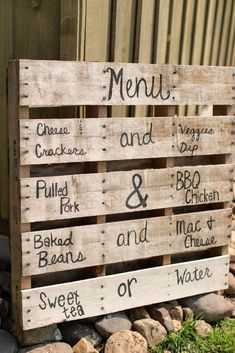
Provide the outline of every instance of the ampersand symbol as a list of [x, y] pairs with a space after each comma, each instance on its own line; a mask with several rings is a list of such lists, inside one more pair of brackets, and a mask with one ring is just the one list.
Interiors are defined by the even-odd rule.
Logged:
[[[126, 202], [126, 207], [130, 209], [135, 209], [143, 205], [144, 209], [147, 205], [146, 200], [147, 202], [148, 196], [148, 194], [147, 194], [143, 197], [140, 192], [139, 189], [142, 183], [142, 177], [138, 174], [134, 174], [132, 177], [132, 182], [134, 189], [130, 194], [127, 199]], [[137, 194], [138, 197], [140, 202], [136, 205], [130, 205], [129, 202], [131, 198], [132, 198], [134, 194]]]

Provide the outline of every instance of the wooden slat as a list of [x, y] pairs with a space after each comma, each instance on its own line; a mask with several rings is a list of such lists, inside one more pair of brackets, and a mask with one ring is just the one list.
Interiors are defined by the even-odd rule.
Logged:
[[38, 119], [20, 121], [21, 154], [21, 165], [79, 162], [111, 160], [132, 159], [167, 157], [232, 153], [233, 149], [232, 143], [233, 139], [232, 130], [235, 117], [190, 117], [186, 118], [168, 117], [148, 118], [135, 119], [131, 118], [67, 119]]
[[178, 0], [173, 2], [172, 17], [171, 29], [171, 33], [169, 51], [169, 61], [168, 59], [169, 64], [178, 64], [179, 62], [180, 45], [181, 39], [181, 34], [182, 18], [183, 10], [184, 0]]
[[[233, 75], [234, 71], [232, 67], [177, 66], [142, 64], [94, 63], [78, 62], [34, 61], [20, 60], [20, 106], [26, 105], [30, 107], [76, 105], [144, 105], [204, 104], [209, 105], [215, 101], [217, 105], [226, 104], [232, 104], [234, 79]], [[155, 77], [154, 90], [155, 99], [151, 95], [151, 89], [153, 77]], [[140, 83], [136, 85], [136, 80]], [[146, 93], [146, 84], [148, 88]]]
[[[135, 42], [136, 40], [135, 51], [135, 62], [144, 63], [152, 63], [153, 55], [154, 26], [156, 1], [154, 0], [142, 0], [138, 2], [137, 22], [136, 27], [137, 27], [136, 32], [136, 37]], [[135, 109], [135, 116], [137, 117], [148, 116], [148, 111], [149, 107], [141, 106], [136, 106]]]
[[[110, 57], [111, 61], [118, 62], [133, 62], [134, 56], [134, 45], [135, 25], [136, 17], [135, 19], [136, 9], [136, 0], [114, 0], [112, 10], [112, 25], [111, 50]], [[112, 109], [112, 117], [121, 116], [129, 116], [129, 108], [125, 107], [117, 107], [113, 106]]]
[[228, 42], [228, 36], [230, 29], [231, 31], [230, 22], [230, 18], [235, 16], [235, 13], [232, 13], [232, 9], [234, 1], [235, 0], [226, 0], [225, 3], [225, 8], [223, 18], [222, 31], [221, 36], [221, 40], [219, 50], [218, 65], [225, 65], [226, 63], [226, 58]]
[[191, 64], [196, 65], [194, 64], [199, 65], [202, 63], [203, 45], [204, 41], [203, 40], [204, 34], [205, 18], [206, 10], [206, 6], [207, 2], [204, 0], [198, 0], [197, 3], [197, 11], [196, 16], [195, 27], [193, 47], [192, 59]]
[[95, 0], [89, 1], [86, 2], [86, 11], [85, 34], [85, 40], [84, 45], [85, 55], [84, 60], [99, 61], [107, 61], [109, 58], [109, 28], [110, 6], [110, 0]]
[[156, 9], [158, 10], [157, 17], [157, 28], [156, 39], [155, 52], [155, 62], [158, 64], [163, 64], [167, 62], [167, 55], [168, 33], [169, 14], [170, 8], [170, 0], [159, 0], [159, 8]]
[[231, 22], [227, 40], [228, 44], [228, 47], [226, 55], [226, 65], [230, 65], [233, 66], [235, 65], [235, 61], [232, 62], [232, 55], [233, 53], [233, 58], [234, 60], [235, 44], [235, 18], [234, 14], [235, 10], [235, 3], [233, 0], [233, 5], [231, 13], [232, 14], [231, 18]]
[[[22, 223], [59, 219], [103, 215], [107, 214], [129, 212], [180, 206], [229, 201], [232, 199], [232, 190], [231, 190], [233, 170], [232, 165], [214, 165], [212, 166], [204, 166], [177, 168], [155, 169], [137, 170], [121, 172], [114, 172], [79, 175], [58, 176], [35, 178], [25, 178], [21, 179], [21, 219]], [[193, 188], [191, 186], [193, 178]]]
[[61, 22], [60, 29], [60, 60], [77, 60], [79, 56], [79, 41], [80, 37], [78, 31], [79, 26], [80, 22], [80, 7], [78, 1], [68, 0], [61, 0], [61, 14], [60, 18]]
[[191, 0], [186, 2], [186, 10], [184, 28], [184, 33], [182, 47], [181, 59], [180, 63], [186, 65], [190, 63], [190, 57], [192, 45], [193, 24], [193, 23], [195, 11], [195, 0]]
[[219, 0], [217, 1], [216, 14], [215, 25], [214, 30], [213, 43], [212, 47], [211, 60], [210, 65], [217, 65], [218, 63], [218, 58], [221, 42], [221, 28], [223, 19], [223, 15], [224, 1]]
[[48, 230], [22, 233], [22, 274], [25, 276], [100, 265], [153, 257], [184, 252], [198, 251], [229, 244], [231, 233], [231, 209], [221, 210], [192, 213], [127, 221]]
[[229, 256], [222, 256], [207, 259], [147, 269], [74, 282], [22, 291], [23, 309], [23, 327], [26, 330], [36, 327], [44, 326], [52, 323], [86, 318], [92, 316], [101, 315], [130, 308], [194, 295], [214, 291], [223, 288], [227, 288], [227, 274], [229, 263]]
[[209, 65], [210, 63], [210, 58], [212, 49], [212, 45], [214, 32], [214, 26], [216, 15], [216, 0], [213, 0], [209, 2], [209, 6], [208, 11], [206, 28], [205, 35], [205, 41], [203, 55], [203, 64], [205, 65]]

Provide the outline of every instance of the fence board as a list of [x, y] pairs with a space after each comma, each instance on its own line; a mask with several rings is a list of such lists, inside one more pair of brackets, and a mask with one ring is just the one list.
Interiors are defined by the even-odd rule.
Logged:
[[180, 44], [181, 40], [181, 36], [182, 18], [184, 1], [182, 0], [178, 0], [173, 2], [172, 16], [171, 29], [171, 38], [169, 48], [169, 61], [168, 59], [169, 64], [178, 64], [179, 62]]
[[45, 273], [86, 267], [133, 260], [138, 259], [142, 259], [176, 253], [197, 251], [229, 244], [231, 233], [231, 215], [232, 209], [221, 210], [182, 214], [174, 216], [141, 219], [128, 221], [83, 226], [23, 233], [22, 236], [22, 268], [23, 276], [33, 275]]
[[216, 0], [213, 0], [209, 2], [209, 5], [207, 19], [205, 35], [205, 41], [203, 53], [203, 64], [205, 65], [209, 65], [210, 63], [210, 59], [212, 48], [213, 39], [214, 31], [214, 26], [216, 15]]
[[224, 3], [226, 2], [218, 0], [217, 2], [216, 13], [215, 24], [213, 40], [213, 45], [211, 55], [211, 60], [210, 64], [213, 65], [218, 65], [219, 47], [220, 49], [221, 41], [221, 32], [223, 20], [223, 15]]
[[190, 61], [190, 57], [192, 44], [193, 24], [194, 17], [195, 11], [195, 0], [191, 0], [186, 2], [186, 9], [185, 22], [183, 27], [184, 31], [182, 47], [181, 59], [180, 63], [183, 64], [188, 64]]
[[21, 222], [24, 223], [57, 219], [61, 219], [102, 215], [137, 211], [198, 204], [222, 202], [232, 200], [232, 181], [233, 169], [232, 165], [215, 165], [213, 166], [204, 166], [177, 168], [135, 170], [133, 171], [61, 176], [34, 178], [25, 178], [21, 179]]
[[233, 103], [233, 92], [232, 88], [235, 80], [234, 69], [230, 67], [176, 66], [165, 65], [135, 64], [100, 63], [45, 61], [32, 61], [20, 60], [20, 106], [29, 105], [30, 107], [76, 105], [136, 105], [159, 104], [163, 105], [188, 104], [211, 104], [216, 101], [217, 105]]
[[21, 165], [36, 164], [65, 163], [76, 162], [131, 159], [169, 157], [233, 153], [233, 137], [232, 133], [235, 122], [235, 117], [190, 117], [186, 118], [168, 117], [156, 118], [142, 118], [138, 119], [128, 118], [59, 119], [21, 120], [20, 127], [21, 149], [20, 153]]
[[156, 15], [157, 21], [156, 25], [157, 29], [156, 37], [155, 52], [155, 60], [157, 64], [162, 64], [167, 62], [167, 56], [168, 34], [168, 26], [169, 20], [170, 4], [170, 0], [159, 0], [159, 8], [157, 8], [157, 17]]
[[231, 26], [230, 19], [235, 16], [235, 15], [232, 11], [234, 0], [226, 0], [224, 5], [225, 7], [223, 16], [223, 20], [221, 38], [219, 49], [218, 61], [217, 64], [219, 65], [223, 65], [226, 61], [226, 55], [228, 47], [228, 40], [227, 40], [229, 32], [231, 28]]
[[223, 288], [227, 288], [227, 274], [229, 263], [229, 256], [222, 256], [208, 259], [158, 267], [142, 270], [107, 276], [74, 282], [22, 291], [23, 311], [23, 327], [26, 330], [52, 323], [86, 318], [92, 316], [101, 315], [126, 309], [168, 300], [176, 299], [202, 293], [210, 292]]

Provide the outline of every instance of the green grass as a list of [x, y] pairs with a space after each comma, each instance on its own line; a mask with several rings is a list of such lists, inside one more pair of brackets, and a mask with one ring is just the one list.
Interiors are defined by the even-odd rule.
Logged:
[[213, 332], [206, 338], [199, 337], [196, 333], [194, 328], [195, 322], [186, 321], [181, 325], [183, 326], [181, 330], [175, 333], [169, 333], [164, 341], [161, 345], [156, 347], [152, 347], [150, 350], [151, 353], [163, 353], [165, 349], [175, 353], [235, 353], [235, 320], [229, 319], [225, 319], [218, 322], [213, 328]]

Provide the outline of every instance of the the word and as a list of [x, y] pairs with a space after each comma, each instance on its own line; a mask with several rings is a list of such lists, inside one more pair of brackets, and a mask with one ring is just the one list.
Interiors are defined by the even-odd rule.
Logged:
[[120, 233], [117, 237], [117, 245], [118, 247], [125, 246], [138, 245], [142, 243], [149, 243], [147, 231], [148, 224], [146, 220], [143, 228], [139, 231], [133, 229], [128, 231], [126, 232], [128, 233]]
[[141, 134], [138, 132], [129, 133], [129, 134], [125, 132], [121, 134], [120, 139], [120, 145], [123, 147], [131, 146], [132, 147], [137, 145], [141, 146], [151, 144], [149, 143], [154, 144], [155, 142], [152, 135], [152, 122], [150, 125], [149, 131], [148, 131], [141, 136]]

